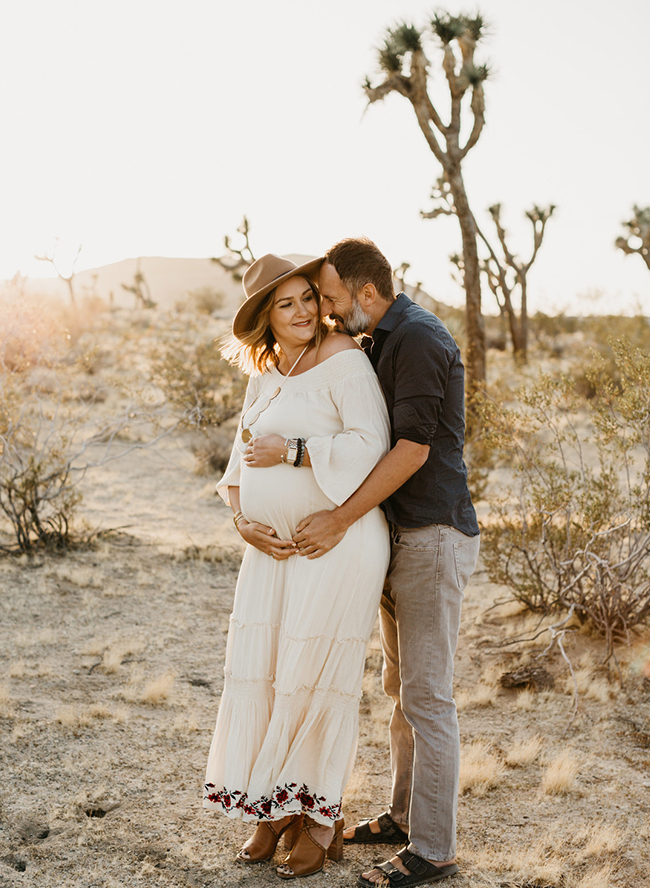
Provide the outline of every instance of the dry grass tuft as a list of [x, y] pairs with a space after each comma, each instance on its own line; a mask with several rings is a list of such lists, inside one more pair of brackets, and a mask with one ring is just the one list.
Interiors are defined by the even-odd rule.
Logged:
[[[510, 847], [503, 848], [487, 846], [480, 851], [472, 861], [474, 868], [500, 874], [494, 882], [488, 881], [489, 885], [528, 886], [539, 888], [549, 888], [561, 885], [566, 871], [566, 864], [547, 848], [543, 840], [534, 845], [526, 845], [514, 848]], [[505, 881], [502, 876], [507, 873], [513, 877]]]
[[117, 705], [113, 710], [112, 716], [115, 723], [120, 724], [124, 724], [128, 720], [130, 713], [129, 707], [125, 705]]
[[55, 644], [58, 640], [55, 630], [51, 628], [47, 628], [31, 633], [24, 632], [18, 633], [15, 638], [15, 645], [20, 648], [31, 647], [42, 645], [48, 645]]
[[111, 719], [118, 723], [125, 720], [122, 710], [127, 708], [112, 708], [101, 703], [96, 703], [86, 706], [75, 707], [74, 705], [66, 704], [56, 708], [55, 721], [65, 727], [75, 729], [89, 726], [95, 721], [106, 719]]
[[577, 832], [572, 842], [579, 845], [585, 843], [579, 855], [580, 861], [588, 858], [614, 854], [622, 850], [626, 841], [625, 833], [614, 824], [599, 820]]
[[173, 673], [168, 673], [150, 681], [143, 688], [139, 695], [139, 701], [148, 705], [157, 706], [166, 703], [172, 691], [175, 681], [175, 677]]
[[482, 796], [502, 781], [505, 770], [504, 766], [491, 751], [491, 746], [481, 741], [475, 741], [468, 746], [464, 747], [461, 753], [460, 776], [459, 790], [460, 794], [470, 793], [475, 796]]
[[518, 709], [526, 712], [531, 711], [535, 708], [536, 700], [535, 692], [530, 689], [525, 689], [525, 690], [518, 692], [515, 701], [515, 707]]
[[14, 725], [12, 732], [9, 738], [11, 743], [17, 743], [30, 735], [32, 731], [31, 726], [22, 723], [22, 724], [19, 723]]
[[514, 850], [509, 862], [504, 860], [504, 868], [513, 870], [516, 874], [517, 884], [523, 883], [538, 886], [557, 886], [561, 884], [566, 868], [565, 862], [553, 855], [549, 855], [542, 841], [533, 847], [523, 847]]
[[565, 683], [565, 693], [572, 695], [574, 694], [576, 685], [580, 695], [605, 703], [615, 696], [615, 690], [604, 677], [599, 677], [594, 675], [593, 667], [588, 658], [583, 657], [581, 661], [585, 663], [579, 669], [575, 670], [575, 685], [572, 677], [568, 676]]
[[51, 665], [40, 663], [27, 663], [21, 659], [11, 663], [9, 669], [9, 674], [10, 678], [18, 679], [33, 678], [44, 678], [52, 675], [53, 671]]
[[91, 723], [92, 719], [88, 713], [78, 709], [74, 705], [66, 704], [58, 707], [55, 712], [55, 721], [64, 727], [74, 729], [87, 726]]
[[471, 691], [459, 691], [455, 697], [457, 711], [461, 711], [473, 708], [482, 708], [494, 705], [498, 691], [495, 686], [480, 683]]
[[113, 717], [113, 710], [101, 703], [96, 703], [90, 705], [87, 709], [88, 716], [92, 719], [107, 719]]
[[515, 742], [506, 755], [506, 764], [512, 767], [523, 767], [532, 763], [538, 758], [543, 746], [543, 740], [538, 734], [532, 737]]
[[551, 795], [564, 795], [569, 793], [575, 788], [580, 764], [578, 759], [571, 749], [566, 749], [559, 754], [548, 766], [543, 776], [541, 789], [544, 794]]
[[175, 718], [170, 729], [170, 733], [183, 736], [187, 736], [200, 730], [200, 726], [195, 716], [192, 714], [181, 713]]
[[602, 703], [607, 703], [616, 696], [614, 687], [604, 678], [594, 678], [588, 688], [585, 695], [588, 699], [592, 699]]
[[98, 575], [98, 571], [92, 567], [66, 564], [57, 568], [55, 574], [59, 580], [81, 588], [100, 588], [102, 581], [102, 577]]
[[146, 645], [144, 639], [120, 639], [107, 644], [95, 643], [95, 648], [100, 647], [96, 652], [98, 655], [103, 649], [102, 670], [107, 674], [114, 674], [118, 672], [123, 663], [126, 658], [140, 653], [143, 651]]
[[7, 717], [11, 717], [13, 712], [12, 698], [8, 686], [5, 684], [0, 686], [0, 716]]
[[12, 678], [23, 678], [27, 673], [27, 668], [25, 662], [21, 659], [22, 660], [15, 661], [10, 664], [9, 671], [9, 676]]
[[576, 888], [609, 888], [613, 885], [612, 878], [612, 867], [608, 865], [597, 870], [593, 870], [585, 874], [576, 885]]

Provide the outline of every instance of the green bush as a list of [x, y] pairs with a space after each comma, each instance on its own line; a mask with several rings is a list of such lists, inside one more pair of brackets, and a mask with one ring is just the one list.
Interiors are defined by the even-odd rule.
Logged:
[[491, 513], [482, 535], [482, 554], [491, 580], [506, 585], [517, 599], [533, 611], [545, 614], [569, 610], [604, 636], [609, 656], [616, 641], [629, 641], [631, 630], [650, 619], [650, 355], [625, 340], [609, 341], [618, 378], [613, 382], [605, 359], [601, 359], [588, 374], [596, 395], [587, 403], [576, 394], [573, 377], [541, 375], [536, 383], [519, 391], [517, 406], [512, 407], [487, 399], [482, 402], [483, 447], [496, 459], [496, 465], [512, 469], [512, 482], [490, 498]]

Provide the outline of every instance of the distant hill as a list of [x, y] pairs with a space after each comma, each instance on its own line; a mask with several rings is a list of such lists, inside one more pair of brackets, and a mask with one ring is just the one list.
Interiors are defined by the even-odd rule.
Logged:
[[[218, 314], [231, 318], [243, 299], [242, 283], [234, 280], [231, 274], [215, 262], [207, 258], [140, 257], [126, 259], [107, 265], [78, 272], [74, 279], [75, 292], [78, 299], [88, 296], [97, 296], [113, 306], [131, 308], [135, 303], [135, 296], [123, 289], [123, 285], [132, 286], [138, 269], [143, 274], [154, 302], [161, 308], [168, 309], [188, 298], [191, 291], [207, 288], [222, 294], [224, 298], [223, 307]], [[57, 278], [27, 278], [24, 282], [25, 289], [29, 294], [51, 295], [67, 302], [69, 298], [66, 284]], [[436, 311], [439, 304], [421, 289], [414, 295], [413, 288], [406, 286], [406, 292], [426, 307]], [[315, 257], [293, 254], [288, 257], [298, 264], [302, 264]], [[403, 285], [396, 281], [398, 291]]]
[[[78, 272], [74, 279], [75, 293], [79, 299], [85, 296], [98, 296], [106, 301], [120, 307], [133, 307], [136, 297], [123, 289], [122, 284], [132, 286], [138, 267], [147, 282], [153, 301], [162, 308], [171, 308], [177, 302], [185, 299], [190, 291], [206, 287], [224, 294], [224, 311], [234, 311], [243, 297], [241, 284], [234, 281], [231, 275], [216, 263], [207, 258], [140, 257], [127, 259], [107, 265]], [[25, 283], [25, 289], [30, 293], [56, 296], [65, 301], [69, 299], [67, 286], [57, 278], [28, 278]]]

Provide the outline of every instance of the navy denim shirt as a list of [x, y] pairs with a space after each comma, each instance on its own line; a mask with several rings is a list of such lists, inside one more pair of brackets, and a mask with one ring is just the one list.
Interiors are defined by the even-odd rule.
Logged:
[[430, 446], [427, 462], [381, 505], [389, 521], [402, 527], [413, 528], [436, 524], [450, 525], [470, 536], [478, 535], [479, 528], [467, 484], [467, 473], [463, 458], [464, 432], [464, 368], [457, 344], [445, 326], [436, 316], [410, 300], [407, 295], [401, 292], [373, 331], [371, 342], [367, 337], [363, 344], [376, 371], [386, 399], [391, 423], [392, 447], [401, 438]]

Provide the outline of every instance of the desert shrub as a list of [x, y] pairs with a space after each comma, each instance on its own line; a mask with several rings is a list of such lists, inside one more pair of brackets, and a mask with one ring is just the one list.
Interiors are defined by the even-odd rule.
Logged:
[[216, 428], [210, 427], [201, 430], [199, 438], [193, 444], [192, 449], [197, 461], [197, 474], [223, 474], [228, 464], [236, 429], [221, 426]]
[[28, 552], [39, 546], [64, 547], [70, 543], [72, 520], [81, 496], [74, 489], [71, 477], [72, 463], [70, 458], [74, 435], [69, 416], [63, 416], [60, 403], [48, 408], [37, 391], [27, 392], [16, 375], [5, 374], [2, 380], [2, 391], [0, 395], [0, 510], [11, 526], [16, 546], [20, 551]]
[[567, 375], [555, 377], [542, 374], [536, 383], [518, 392], [518, 404], [512, 407], [487, 398], [482, 405], [484, 446], [497, 456], [497, 465], [510, 467], [513, 481], [490, 499], [491, 513], [482, 535], [483, 558], [491, 580], [506, 585], [516, 599], [533, 611], [545, 614], [569, 610], [582, 622], [590, 623], [605, 639], [608, 656], [616, 641], [629, 640], [630, 630], [650, 619], [650, 356], [624, 339], [610, 342], [619, 380], [613, 382], [604, 359], [589, 372], [597, 396], [586, 403], [576, 395], [573, 379]]
[[210, 287], [201, 287], [189, 291], [187, 295], [187, 301], [198, 313], [211, 315], [214, 312], [223, 307], [225, 300], [225, 296], [222, 292], [217, 291]]
[[197, 429], [220, 425], [240, 412], [246, 388], [246, 379], [241, 372], [222, 359], [215, 341], [202, 339], [200, 334], [191, 324], [173, 333], [165, 341], [154, 349], [151, 356], [152, 380], [163, 392], [167, 399], [179, 412], [181, 421]]
[[[584, 318], [581, 322], [589, 352], [573, 367], [572, 374], [577, 393], [588, 399], [596, 398], [599, 393], [598, 387], [605, 377], [617, 388], [621, 388], [621, 373], [613, 343], [623, 339], [629, 342], [631, 346], [650, 352], [650, 321], [641, 314], [633, 317], [619, 316], [592, 316]], [[595, 364], [599, 371], [594, 375]]]
[[[19, 551], [29, 553], [38, 548], [64, 549], [87, 538], [87, 534], [74, 526], [74, 518], [81, 499], [77, 486], [87, 471], [136, 449], [153, 445], [172, 430], [173, 426], [160, 427], [158, 409], [127, 402], [120, 412], [110, 416], [99, 416], [94, 408], [97, 399], [82, 403], [69, 397], [69, 379], [59, 379], [53, 370], [47, 380], [30, 381], [30, 377], [16, 373], [0, 373], [0, 517], [12, 532], [7, 542], [6, 533], [0, 540], [0, 551]], [[140, 423], [146, 428], [146, 440], [128, 444], [120, 441], [120, 434]]]

